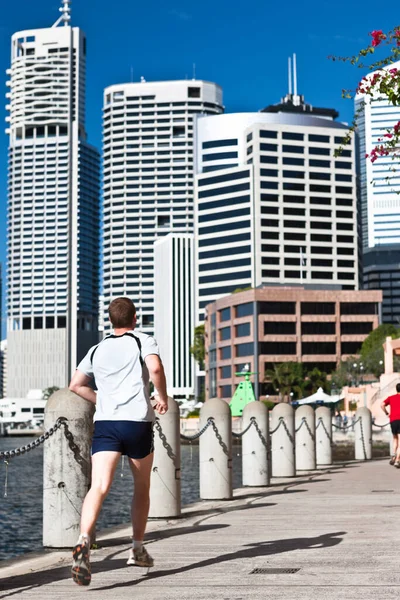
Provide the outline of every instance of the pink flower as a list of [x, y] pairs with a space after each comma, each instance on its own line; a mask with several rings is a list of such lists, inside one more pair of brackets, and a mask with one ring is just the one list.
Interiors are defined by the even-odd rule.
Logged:
[[372, 45], [373, 47], [377, 47], [385, 38], [386, 40], [386, 36], [385, 33], [384, 35], [382, 30], [375, 30], [370, 33], [373, 39], [372, 41]]
[[386, 132], [385, 137], [391, 139], [393, 136], [393, 134], [389, 133], [387, 133]]

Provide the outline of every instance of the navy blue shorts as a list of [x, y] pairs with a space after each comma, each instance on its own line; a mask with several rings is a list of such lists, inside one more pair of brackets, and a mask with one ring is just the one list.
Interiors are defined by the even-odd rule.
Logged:
[[118, 452], [131, 458], [138, 459], [144, 458], [154, 451], [153, 430], [153, 422], [119, 421], [101, 420], [95, 422], [92, 444], [92, 455], [101, 451], [109, 451]]

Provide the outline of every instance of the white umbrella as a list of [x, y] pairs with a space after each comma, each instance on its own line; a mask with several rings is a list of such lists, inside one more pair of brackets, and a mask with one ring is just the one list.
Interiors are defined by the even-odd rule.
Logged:
[[302, 399], [296, 402], [296, 404], [300, 405], [317, 403], [332, 404], [336, 403], [341, 399], [341, 395], [329, 395], [325, 393], [321, 387], [315, 393], [308, 397]]

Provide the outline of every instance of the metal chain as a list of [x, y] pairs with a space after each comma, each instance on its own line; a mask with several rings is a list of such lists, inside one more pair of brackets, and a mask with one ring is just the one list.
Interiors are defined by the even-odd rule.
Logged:
[[367, 455], [366, 451], [364, 435], [363, 428], [362, 418], [360, 416], [359, 418], [356, 422], [360, 421], [360, 428], [362, 444], [363, 446], [364, 460], [367, 460]]
[[389, 424], [390, 426], [390, 422], [387, 423], [383, 425], [379, 425], [375, 423], [371, 423], [373, 424], [371, 425], [382, 429], [388, 426]]
[[32, 442], [26, 445], [20, 447], [13, 450], [5, 451], [0, 452], [0, 460], [6, 460], [13, 457], [25, 454], [27, 452], [41, 445], [63, 425], [66, 423], [67, 419], [64, 417], [59, 417], [53, 427], [52, 427], [39, 437]]
[[304, 417], [303, 416], [303, 420], [310, 436], [313, 441], [315, 440], [315, 435], [312, 431], [310, 427], [306, 418]]
[[253, 424], [255, 421], [255, 417], [251, 417], [250, 423], [249, 424], [246, 428], [246, 429], [238, 433], [233, 431], [232, 432], [232, 436], [236, 438], [240, 438], [244, 436], [249, 430], [253, 425]]
[[176, 457], [171, 446], [168, 442], [166, 437], [162, 429], [161, 425], [159, 421], [159, 418], [156, 418], [155, 423], [155, 427], [157, 430], [162, 443], [167, 452], [169, 458], [173, 461], [173, 462], [175, 466]]
[[284, 418], [280, 416], [278, 424], [274, 429], [270, 431], [270, 435], [273, 435], [280, 427], [284, 422]]
[[291, 443], [294, 444], [294, 438], [290, 432], [283, 417], [281, 417], [282, 421], [281, 421], [285, 429]]
[[305, 417], [303, 417], [301, 422], [299, 426], [295, 429], [295, 433], [299, 432], [302, 427], [305, 423], [306, 421]]
[[322, 417], [319, 417], [318, 423], [316, 427], [316, 431], [321, 424], [322, 426], [322, 427], [326, 434], [329, 440], [331, 445], [333, 445], [333, 441], [332, 437], [327, 429]]
[[250, 425], [254, 425], [255, 428], [262, 443], [268, 452], [269, 450], [269, 445], [262, 432], [260, 429], [255, 417], [251, 417], [251, 421]]
[[225, 454], [229, 458], [230, 458], [230, 454], [227, 446], [224, 442], [220, 433], [215, 423], [214, 419], [211, 416], [208, 420], [209, 423], [210, 421], [211, 426], [213, 429], [217, 439]]
[[193, 441], [201, 437], [211, 424], [211, 419], [208, 419], [208, 420], [204, 427], [197, 433], [192, 436], [188, 436], [181, 433], [180, 435], [181, 439], [183, 439], [189, 441]]

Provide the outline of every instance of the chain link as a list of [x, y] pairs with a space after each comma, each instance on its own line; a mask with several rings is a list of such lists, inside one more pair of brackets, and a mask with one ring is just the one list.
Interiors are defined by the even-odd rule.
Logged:
[[12, 450], [0, 452], [0, 460], [7, 460], [13, 457], [22, 455], [41, 445], [63, 425], [65, 425], [67, 420], [65, 417], [59, 417], [53, 427], [52, 427], [39, 437], [32, 442], [28, 444]]
[[372, 423], [372, 426], [374, 426], [378, 428], [382, 428], [380, 429], [386, 428], [389, 424], [390, 426], [390, 422], [387, 422], [387, 423], [383, 425], [379, 425], [375, 423]]
[[280, 427], [284, 422], [284, 418], [280, 416], [278, 424], [273, 430], [270, 430], [270, 435], [273, 435]]
[[168, 457], [173, 461], [173, 462], [175, 466], [176, 460], [176, 455], [175, 455], [171, 446], [168, 442], [168, 441], [163, 431], [160, 423], [159, 418], [156, 418], [155, 423], [155, 428], [157, 429], [159, 436], [164, 448], [166, 449]]
[[356, 422], [356, 424], [359, 420], [360, 424], [360, 428], [362, 444], [363, 446], [364, 460], [367, 460], [367, 454], [365, 444], [364, 434], [363, 429], [363, 424], [362, 419], [360, 416], [359, 418]]
[[321, 425], [327, 436], [330, 442], [331, 446], [333, 445], [333, 440], [331, 435], [330, 435], [328, 430], [326, 426], [322, 417], [319, 417], [317, 426], [316, 427], [316, 431], [320, 425]]
[[294, 438], [290, 432], [285, 421], [283, 417], [281, 417], [281, 421], [285, 429], [291, 443], [294, 444]]
[[181, 433], [180, 435], [181, 439], [189, 441], [193, 441], [196, 440], [201, 437], [211, 424], [211, 418], [210, 418], [202, 429], [198, 432], [192, 436], [188, 436]]
[[250, 423], [249, 424], [246, 428], [246, 429], [238, 433], [232, 431], [232, 436], [236, 438], [240, 438], [244, 436], [250, 429], [255, 421], [255, 417], [251, 417]]
[[306, 418], [304, 417], [303, 416], [303, 421], [310, 436], [313, 441], [315, 440], [315, 435], [312, 431], [310, 427]]
[[251, 421], [250, 425], [254, 425], [255, 428], [262, 443], [266, 449], [267, 453], [268, 453], [270, 448], [269, 445], [262, 432], [260, 429], [255, 417], [251, 417]]
[[298, 433], [303, 426], [305, 422], [305, 417], [303, 417], [300, 424], [296, 429], [295, 427], [295, 433]]
[[229, 458], [230, 458], [230, 454], [227, 446], [224, 442], [220, 433], [215, 423], [214, 419], [211, 417], [207, 420], [209, 421], [219, 443], [222, 448], [225, 455]]

